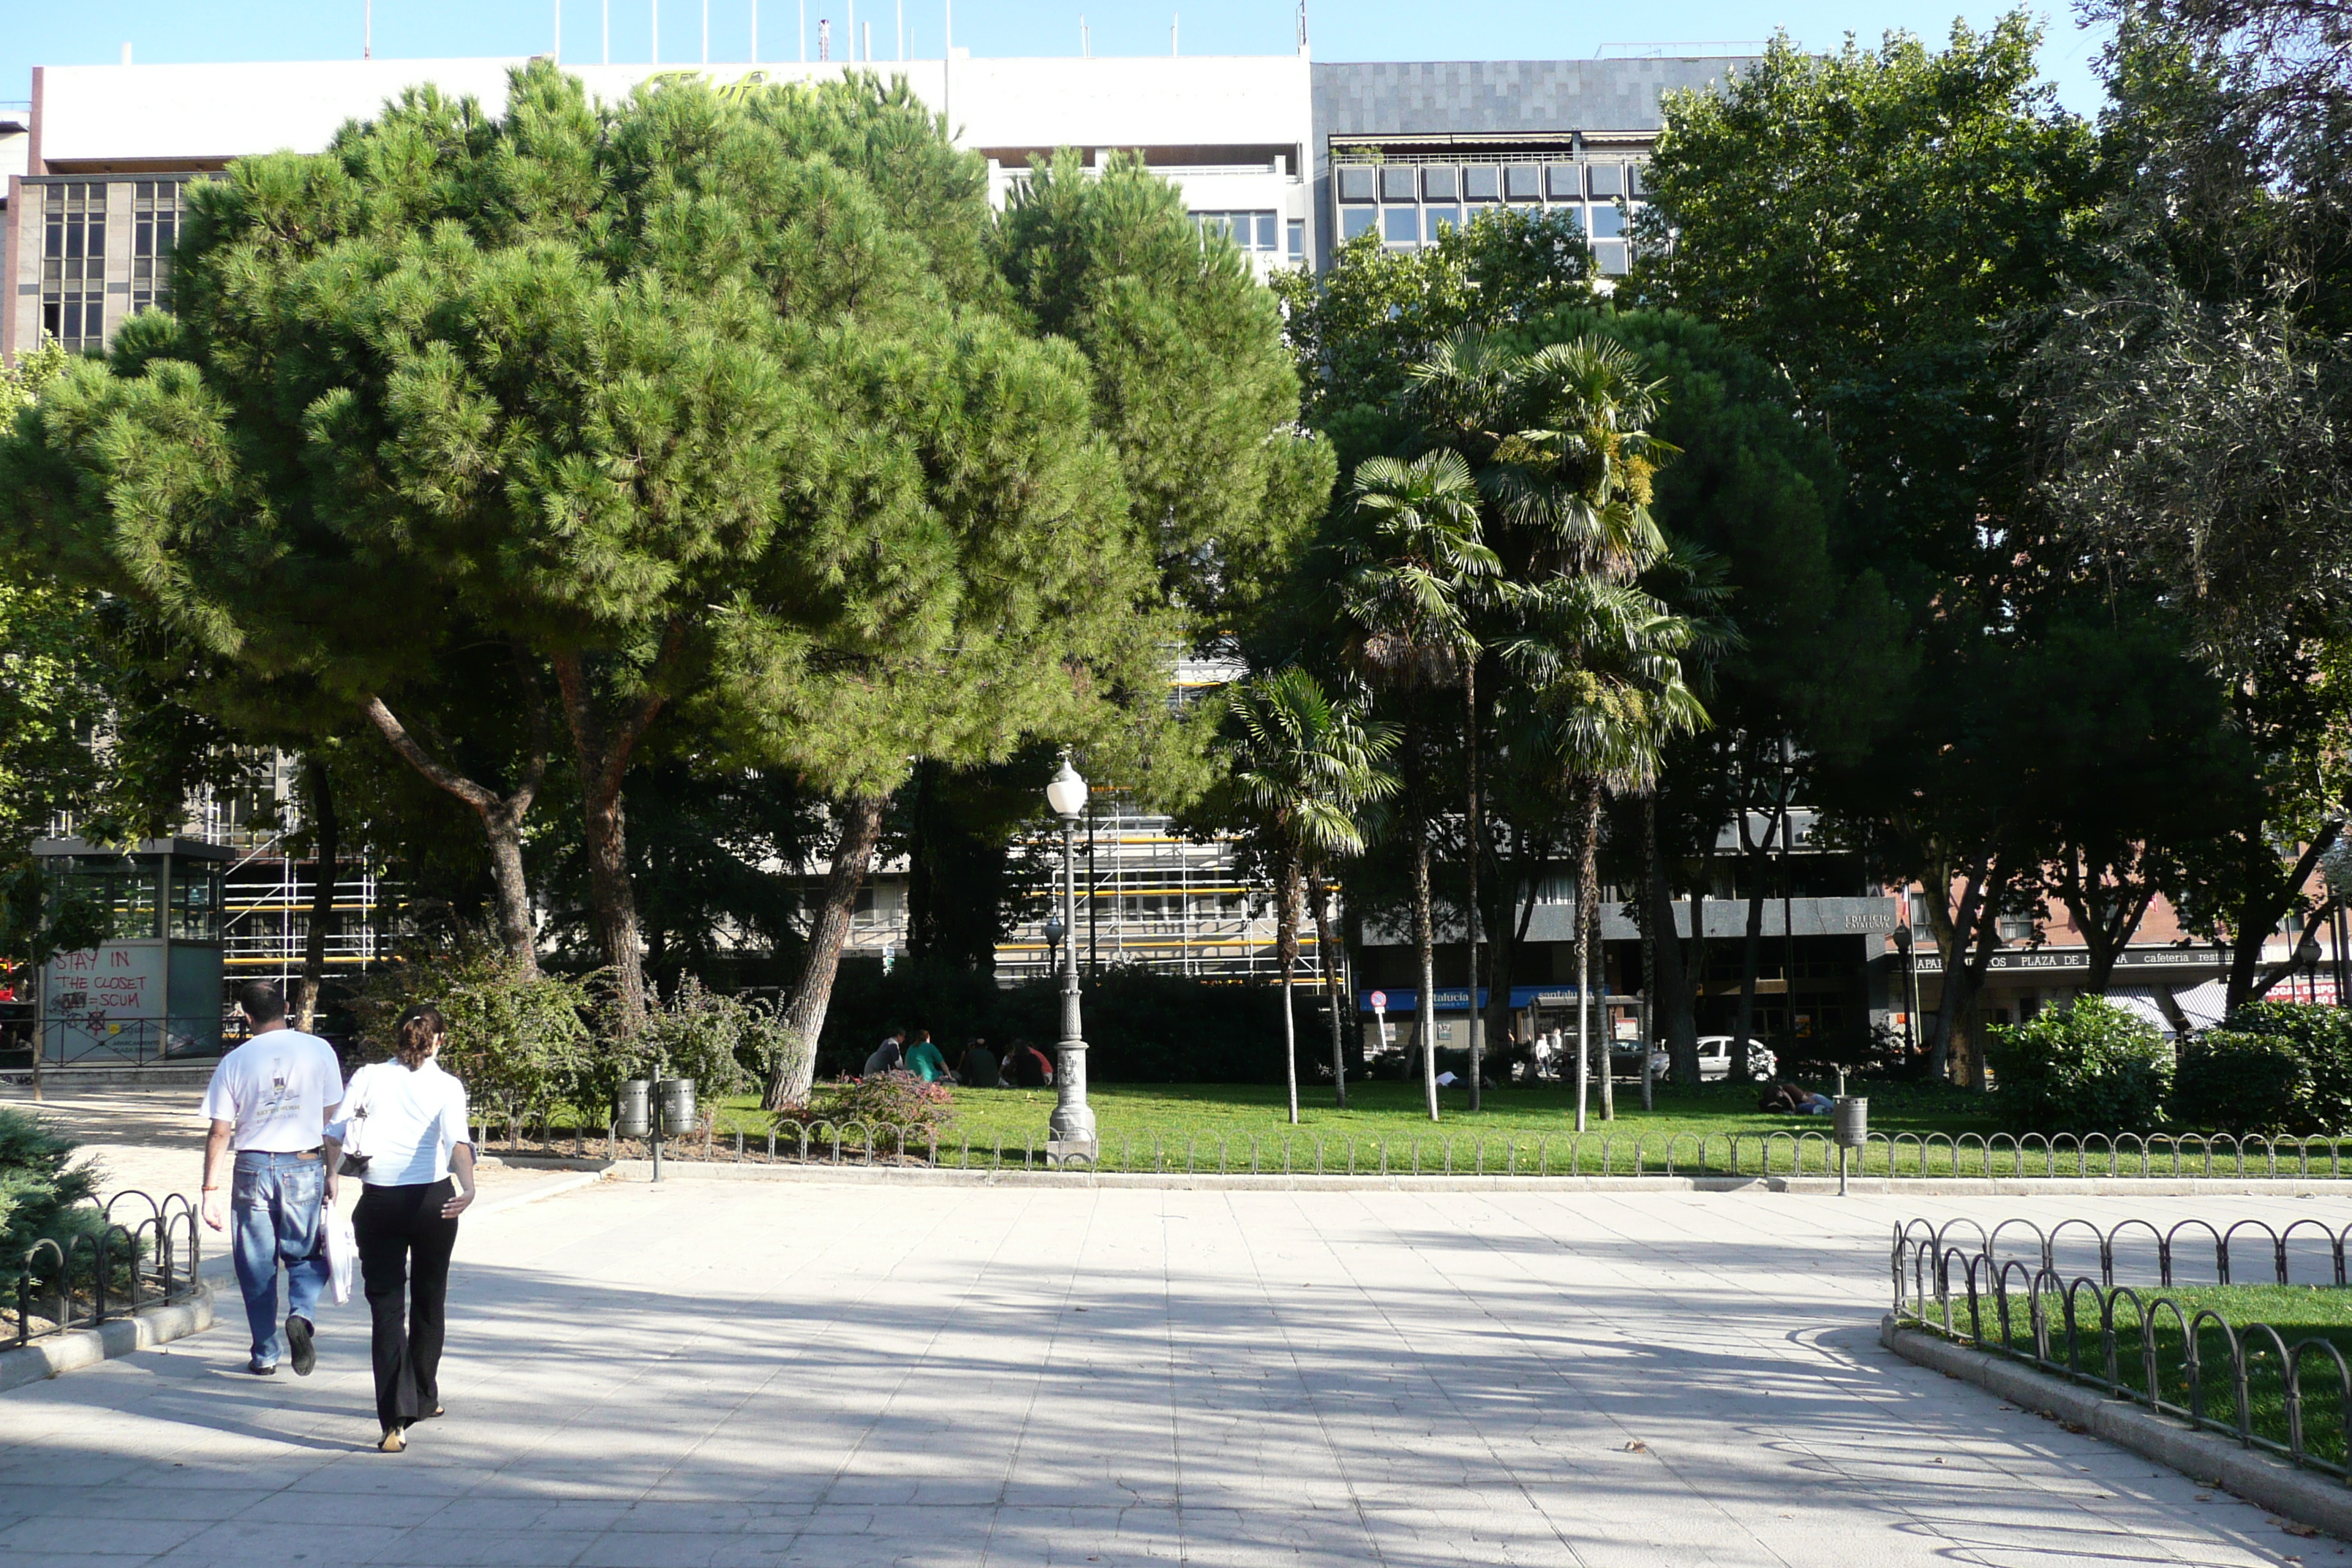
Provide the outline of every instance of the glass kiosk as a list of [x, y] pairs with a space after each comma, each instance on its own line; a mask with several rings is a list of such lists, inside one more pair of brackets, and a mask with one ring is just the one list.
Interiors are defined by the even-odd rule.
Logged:
[[100, 910], [108, 936], [97, 948], [56, 956], [42, 973], [37, 1039], [43, 1067], [139, 1064], [217, 1057], [223, 1048], [224, 973], [221, 910], [223, 869], [236, 852], [225, 847], [180, 837], [147, 840], [118, 850], [77, 838], [37, 840], [33, 851], [65, 895], [87, 898]]

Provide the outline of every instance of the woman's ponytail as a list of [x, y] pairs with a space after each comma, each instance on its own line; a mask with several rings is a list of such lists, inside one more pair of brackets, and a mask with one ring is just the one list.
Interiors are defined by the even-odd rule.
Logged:
[[436, 1040], [446, 1032], [445, 1021], [436, 1009], [429, 1005], [417, 1005], [410, 1008], [401, 1016], [396, 1027], [394, 1059], [410, 1071], [418, 1069], [431, 1053]]

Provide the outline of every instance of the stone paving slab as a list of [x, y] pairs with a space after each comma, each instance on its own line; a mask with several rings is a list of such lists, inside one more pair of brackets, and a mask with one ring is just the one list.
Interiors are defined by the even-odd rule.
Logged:
[[237, 1334], [214, 1332], [0, 1398], [0, 1562], [15, 1564], [362, 1563], [609, 1565], [1331, 1564], [1824, 1565], [2352, 1563], [2341, 1542], [2288, 1536], [2258, 1510], [1887, 1354], [1876, 1345], [1892, 1222], [1911, 1215], [2342, 1215], [2340, 1199], [1822, 1197], [1756, 1194], [1289, 1193], [607, 1183], [466, 1222], [453, 1289], [446, 1419], [420, 1426], [406, 1455], [373, 1452], [362, 1314], [328, 1313], [316, 1377], [244, 1378]]

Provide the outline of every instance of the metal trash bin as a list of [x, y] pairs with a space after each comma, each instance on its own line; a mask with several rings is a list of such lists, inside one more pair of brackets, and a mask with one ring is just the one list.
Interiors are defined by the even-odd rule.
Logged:
[[1847, 1190], [1849, 1152], [1864, 1150], [1867, 1134], [1867, 1098], [1839, 1095], [1832, 1102], [1832, 1141], [1839, 1152], [1839, 1195], [1844, 1195]]
[[652, 1085], [647, 1079], [630, 1079], [621, 1085], [614, 1121], [614, 1132], [621, 1137], [638, 1139], [646, 1137], [651, 1130], [649, 1105]]
[[694, 1080], [690, 1079], [660, 1079], [656, 1085], [661, 1109], [662, 1127], [666, 1136], [677, 1137], [688, 1135], [698, 1130]]

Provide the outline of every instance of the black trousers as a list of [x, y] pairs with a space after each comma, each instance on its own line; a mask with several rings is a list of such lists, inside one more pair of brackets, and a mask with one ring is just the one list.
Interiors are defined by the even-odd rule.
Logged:
[[445, 1340], [446, 1281], [459, 1221], [442, 1216], [442, 1206], [455, 1193], [451, 1181], [425, 1184], [365, 1186], [353, 1215], [364, 1290], [373, 1319], [372, 1344], [378, 1417], [383, 1428], [403, 1427], [438, 1406], [437, 1371]]

